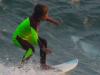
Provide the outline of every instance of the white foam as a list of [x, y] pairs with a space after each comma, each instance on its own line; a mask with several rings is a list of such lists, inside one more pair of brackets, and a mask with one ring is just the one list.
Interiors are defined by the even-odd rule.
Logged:
[[19, 69], [18, 66], [13, 66], [15, 65], [11, 66], [7, 66], [2, 63], [0, 63], [0, 75], [60, 75], [56, 72], [45, 70], [40, 70], [38, 66], [40, 65], [38, 64], [28, 64], [24, 66], [24, 67]]

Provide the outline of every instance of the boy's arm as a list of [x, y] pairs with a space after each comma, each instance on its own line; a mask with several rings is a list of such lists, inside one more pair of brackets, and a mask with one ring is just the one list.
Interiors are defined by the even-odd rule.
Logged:
[[60, 23], [60, 21], [56, 20], [55, 20], [51, 17], [47, 17], [46, 21], [47, 21], [54, 24], [55, 25], [59, 25]]

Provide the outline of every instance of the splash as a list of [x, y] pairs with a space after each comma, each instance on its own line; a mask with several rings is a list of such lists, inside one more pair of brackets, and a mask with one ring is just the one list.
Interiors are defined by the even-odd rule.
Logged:
[[28, 64], [22, 67], [23, 68], [18, 68], [18, 64], [17, 66], [12, 65], [14, 66], [7, 66], [2, 63], [0, 63], [0, 75], [61, 75], [59, 73], [55, 72], [52, 71], [54, 70], [42, 70], [39, 68], [39, 64]]

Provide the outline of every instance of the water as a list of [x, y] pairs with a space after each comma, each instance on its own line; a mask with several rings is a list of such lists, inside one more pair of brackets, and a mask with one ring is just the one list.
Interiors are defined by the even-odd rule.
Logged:
[[[63, 23], [59, 26], [57, 27], [52, 25], [52, 24], [45, 22], [41, 23], [41, 30], [40, 35], [48, 40], [48, 46], [53, 49], [53, 51], [52, 55], [49, 55], [48, 58], [48, 62], [51, 64], [57, 64], [76, 58], [80, 59], [79, 60], [79, 64], [74, 70], [67, 73], [65, 74], [68, 75], [100, 75], [100, 51], [100, 42], [99, 44], [100, 38], [100, 30], [99, 26], [100, 16], [100, 1], [98, 0], [56, 0], [58, 1], [50, 0], [26, 0], [22, 0], [24, 1], [18, 0], [0, 0], [0, 30], [6, 29], [5, 30], [9, 33], [13, 33], [13, 32], [19, 23], [26, 17], [30, 16], [32, 12], [33, 7], [38, 3], [43, 3], [48, 4], [49, 8], [49, 12], [51, 16], [52, 16], [56, 19], [59, 19], [63, 21]], [[0, 67], [2, 67], [0, 70], [1, 75], [7, 75], [8, 72], [5, 74], [3, 74], [6, 65], [13, 65], [18, 64], [24, 52], [22, 49], [17, 48], [13, 45], [12, 44], [7, 42], [3, 39], [0, 39]], [[39, 50], [37, 47], [36, 52], [36, 57], [32, 56], [33, 64], [35, 60], [39, 61]], [[5, 70], [8, 71], [10, 67], [6, 67], [8, 70]], [[17, 73], [20, 73], [18, 70]], [[30, 72], [31, 74], [31, 69]]]

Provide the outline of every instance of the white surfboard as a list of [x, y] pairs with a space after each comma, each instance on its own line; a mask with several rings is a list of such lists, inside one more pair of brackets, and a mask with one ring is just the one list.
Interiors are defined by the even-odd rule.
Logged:
[[55, 70], [63, 73], [70, 71], [75, 68], [78, 64], [78, 59], [73, 59], [73, 60], [65, 62], [66, 63], [59, 64], [54, 66]]

